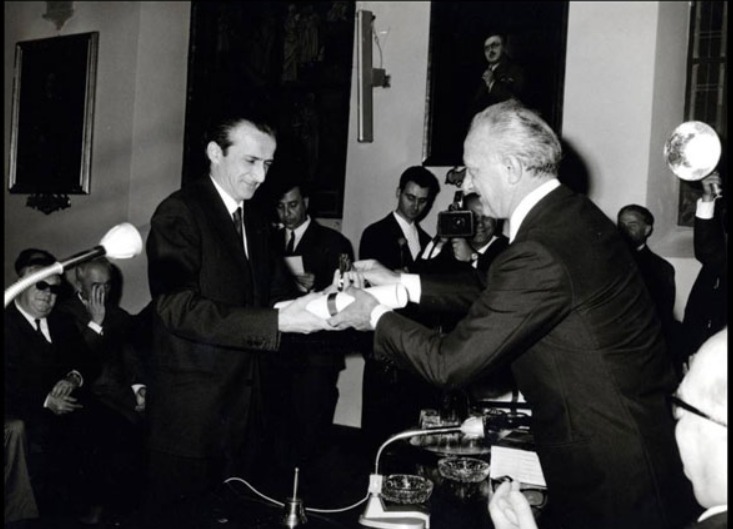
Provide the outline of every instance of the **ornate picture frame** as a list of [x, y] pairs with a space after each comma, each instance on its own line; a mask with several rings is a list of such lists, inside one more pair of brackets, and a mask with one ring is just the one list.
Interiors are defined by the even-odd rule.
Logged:
[[90, 190], [91, 157], [99, 32], [79, 34], [18, 42], [15, 49], [15, 72], [12, 103], [9, 175], [9, 193], [30, 194], [29, 206], [52, 210], [68, 206], [66, 194], [88, 194]]

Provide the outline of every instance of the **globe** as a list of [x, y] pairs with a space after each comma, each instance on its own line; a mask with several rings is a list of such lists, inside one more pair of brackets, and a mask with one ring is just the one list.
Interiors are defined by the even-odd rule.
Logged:
[[697, 121], [689, 121], [678, 126], [664, 145], [664, 154], [667, 164], [674, 174], [683, 180], [696, 181], [703, 179], [715, 169], [721, 154], [721, 144], [719, 138], [714, 129], [705, 123]]

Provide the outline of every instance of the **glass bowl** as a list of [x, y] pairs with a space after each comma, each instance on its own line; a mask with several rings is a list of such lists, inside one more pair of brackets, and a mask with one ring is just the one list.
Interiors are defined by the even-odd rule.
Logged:
[[466, 457], [456, 457], [454, 458], [446, 458], [439, 460], [438, 467], [440, 474], [445, 478], [467, 483], [478, 483], [488, 478], [490, 467], [488, 462], [479, 459]]
[[433, 481], [417, 475], [403, 474], [393, 474], [386, 477], [383, 482], [381, 494], [385, 499], [398, 504], [421, 504], [426, 502], [432, 493], [433, 487]]

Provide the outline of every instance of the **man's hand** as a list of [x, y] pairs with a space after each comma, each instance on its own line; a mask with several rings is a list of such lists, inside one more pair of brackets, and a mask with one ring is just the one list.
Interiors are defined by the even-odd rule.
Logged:
[[66, 397], [70, 395], [77, 386], [78, 385], [69, 380], [65, 379], [61, 379], [55, 384], [50, 393], [51, 396], [56, 397]]
[[312, 273], [307, 273], [307, 272], [301, 275], [296, 275], [294, 276], [298, 285], [302, 291], [306, 292], [310, 292], [314, 285], [315, 281], [315, 275]]
[[471, 256], [474, 252], [466, 239], [462, 238], [452, 238], [451, 243], [454, 255], [457, 260], [465, 262], [470, 262]]
[[99, 325], [102, 325], [106, 314], [106, 310], [105, 306], [107, 294], [106, 295], [106, 290], [103, 285], [93, 285], [88, 299], [86, 305], [87, 311], [92, 321]]
[[305, 334], [322, 330], [335, 330], [332, 326], [328, 324], [326, 320], [317, 316], [306, 309], [307, 304], [312, 301], [321, 297], [321, 293], [312, 293], [296, 299], [284, 307], [279, 309], [278, 318], [278, 330], [281, 332], [291, 332]]
[[504, 482], [495, 490], [489, 504], [489, 512], [495, 529], [538, 529], [528, 501], [520, 491], [520, 484], [517, 482]]
[[[369, 283], [374, 286], [388, 285], [400, 283], [400, 273], [390, 270], [374, 259], [355, 261], [353, 267], [355, 271], [361, 273], [363, 278]], [[344, 275], [353, 274], [353, 272], [348, 272]]]
[[77, 399], [70, 396], [56, 396], [49, 394], [46, 404], [50, 411], [57, 415], [63, 415], [84, 407], [82, 405], [77, 403]]
[[377, 299], [372, 295], [365, 291], [352, 287], [348, 287], [345, 292], [356, 299], [336, 315], [327, 320], [329, 324], [338, 329], [353, 328], [359, 330], [373, 330], [370, 323], [372, 310], [378, 305]]
[[711, 174], [701, 180], [703, 189], [702, 200], [704, 202], [712, 202], [718, 195], [722, 187], [722, 179], [720, 176], [718, 171], [713, 171]]

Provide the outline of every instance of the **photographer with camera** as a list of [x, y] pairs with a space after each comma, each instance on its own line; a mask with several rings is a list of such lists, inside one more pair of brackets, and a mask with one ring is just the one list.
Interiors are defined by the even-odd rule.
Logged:
[[[477, 194], [473, 193], [464, 196], [460, 191], [456, 193], [456, 200], [447, 211], [439, 213], [438, 234], [426, 248], [419, 263], [419, 271], [429, 273], [453, 273], [470, 270], [469, 266], [478, 271], [480, 278], [484, 281], [492, 261], [508, 244], [508, 239], [501, 233], [502, 221], [484, 214]], [[464, 168], [460, 173], [460, 179], [466, 173]], [[452, 183], [449, 176], [446, 183]], [[457, 170], [452, 169], [449, 173]]]

